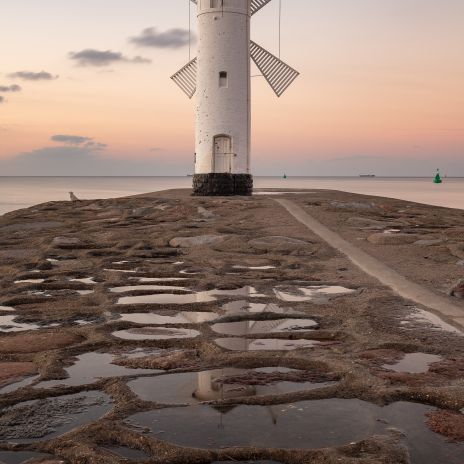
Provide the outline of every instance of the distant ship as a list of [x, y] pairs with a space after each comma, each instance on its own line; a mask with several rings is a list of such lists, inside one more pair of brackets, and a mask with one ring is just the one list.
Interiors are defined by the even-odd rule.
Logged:
[[359, 177], [366, 178], [374, 178], [377, 176], [374, 174], [360, 174]]

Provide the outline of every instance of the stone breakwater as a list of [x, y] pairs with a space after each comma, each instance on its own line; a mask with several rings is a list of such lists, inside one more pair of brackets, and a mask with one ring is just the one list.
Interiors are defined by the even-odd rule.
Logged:
[[[161, 464], [230, 462], [325, 463], [460, 463], [463, 454], [464, 392], [464, 337], [460, 329], [460, 307], [464, 311], [462, 298], [464, 230], [463, 212], [394, 200], [328, 191], [247, 197], [195, 197], [181, 190], [108, 200], [48, 203], [6, 214], [0, 221], [0, 462], [21, 462], [22, 456], [52, 463], [113, 463], [154, 459]], [[452, 321], [404, 299], [362, 270], [299, 222], [274, 200], [278, 197], [288, 199], [345, 240], [457, 307], [457, 315]]]

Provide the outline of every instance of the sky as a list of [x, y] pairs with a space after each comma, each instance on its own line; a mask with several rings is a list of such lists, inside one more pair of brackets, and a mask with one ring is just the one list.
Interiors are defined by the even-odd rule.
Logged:
[[[282, 59], [302, 74], [279, 100], [262, 77], [252, 78], [252, 170], [255, 175], [355, 175], [362, 174], [432, 176], [437, 168], [451, 176], [464, 176], [464, 0], [282, 0]], [[0, 19], [0, 175], [185, 175], [193, 172], [194, 132], [194, 101], [188, 99], [168, 78], [188, 61], [189, 0], [18, 0], [2, 3]], [[252, 39], [275, 54], [278, 50], [278, 0], [273, 0], [252, 18]], [[195, 6], [191, 4], [192, 26], [195, 35]]]

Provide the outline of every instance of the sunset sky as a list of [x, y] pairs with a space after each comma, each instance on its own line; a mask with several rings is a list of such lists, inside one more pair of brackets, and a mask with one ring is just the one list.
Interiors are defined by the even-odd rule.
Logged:
[[[252, 170], [255, 175], [352, 175], [371, 172], [381, 175], [432, 175], [437, 167], [450, 175], [464, 175], [464, 0], [282, 0], [282, 59], [302, 74], [279, 100], [261, 77], [253, 78]], [[17, 0], [2, 3], [0, 18], [0, 175], [184, 175], [192, 172], [194, 105], [168, 78], [188, 61], [188, 0]], [[274, 0], [252, 18], [252, 39], [275, 54], [278, 49], [278, 0]], [[195, 23], [195, 5], [191, 7], [193, 27]]]

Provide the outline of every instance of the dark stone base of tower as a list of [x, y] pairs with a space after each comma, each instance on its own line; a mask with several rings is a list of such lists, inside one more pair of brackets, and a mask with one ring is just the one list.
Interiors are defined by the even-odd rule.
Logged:
[[229, 196], [236, 195], [247, 196], [252, 195], [253, 189], [253, 179], [252, 175], [246, 174], [212, 173], [211, 173], [209, 174], [196, 174], [193, 178], [193, 184], [194, 196]]

